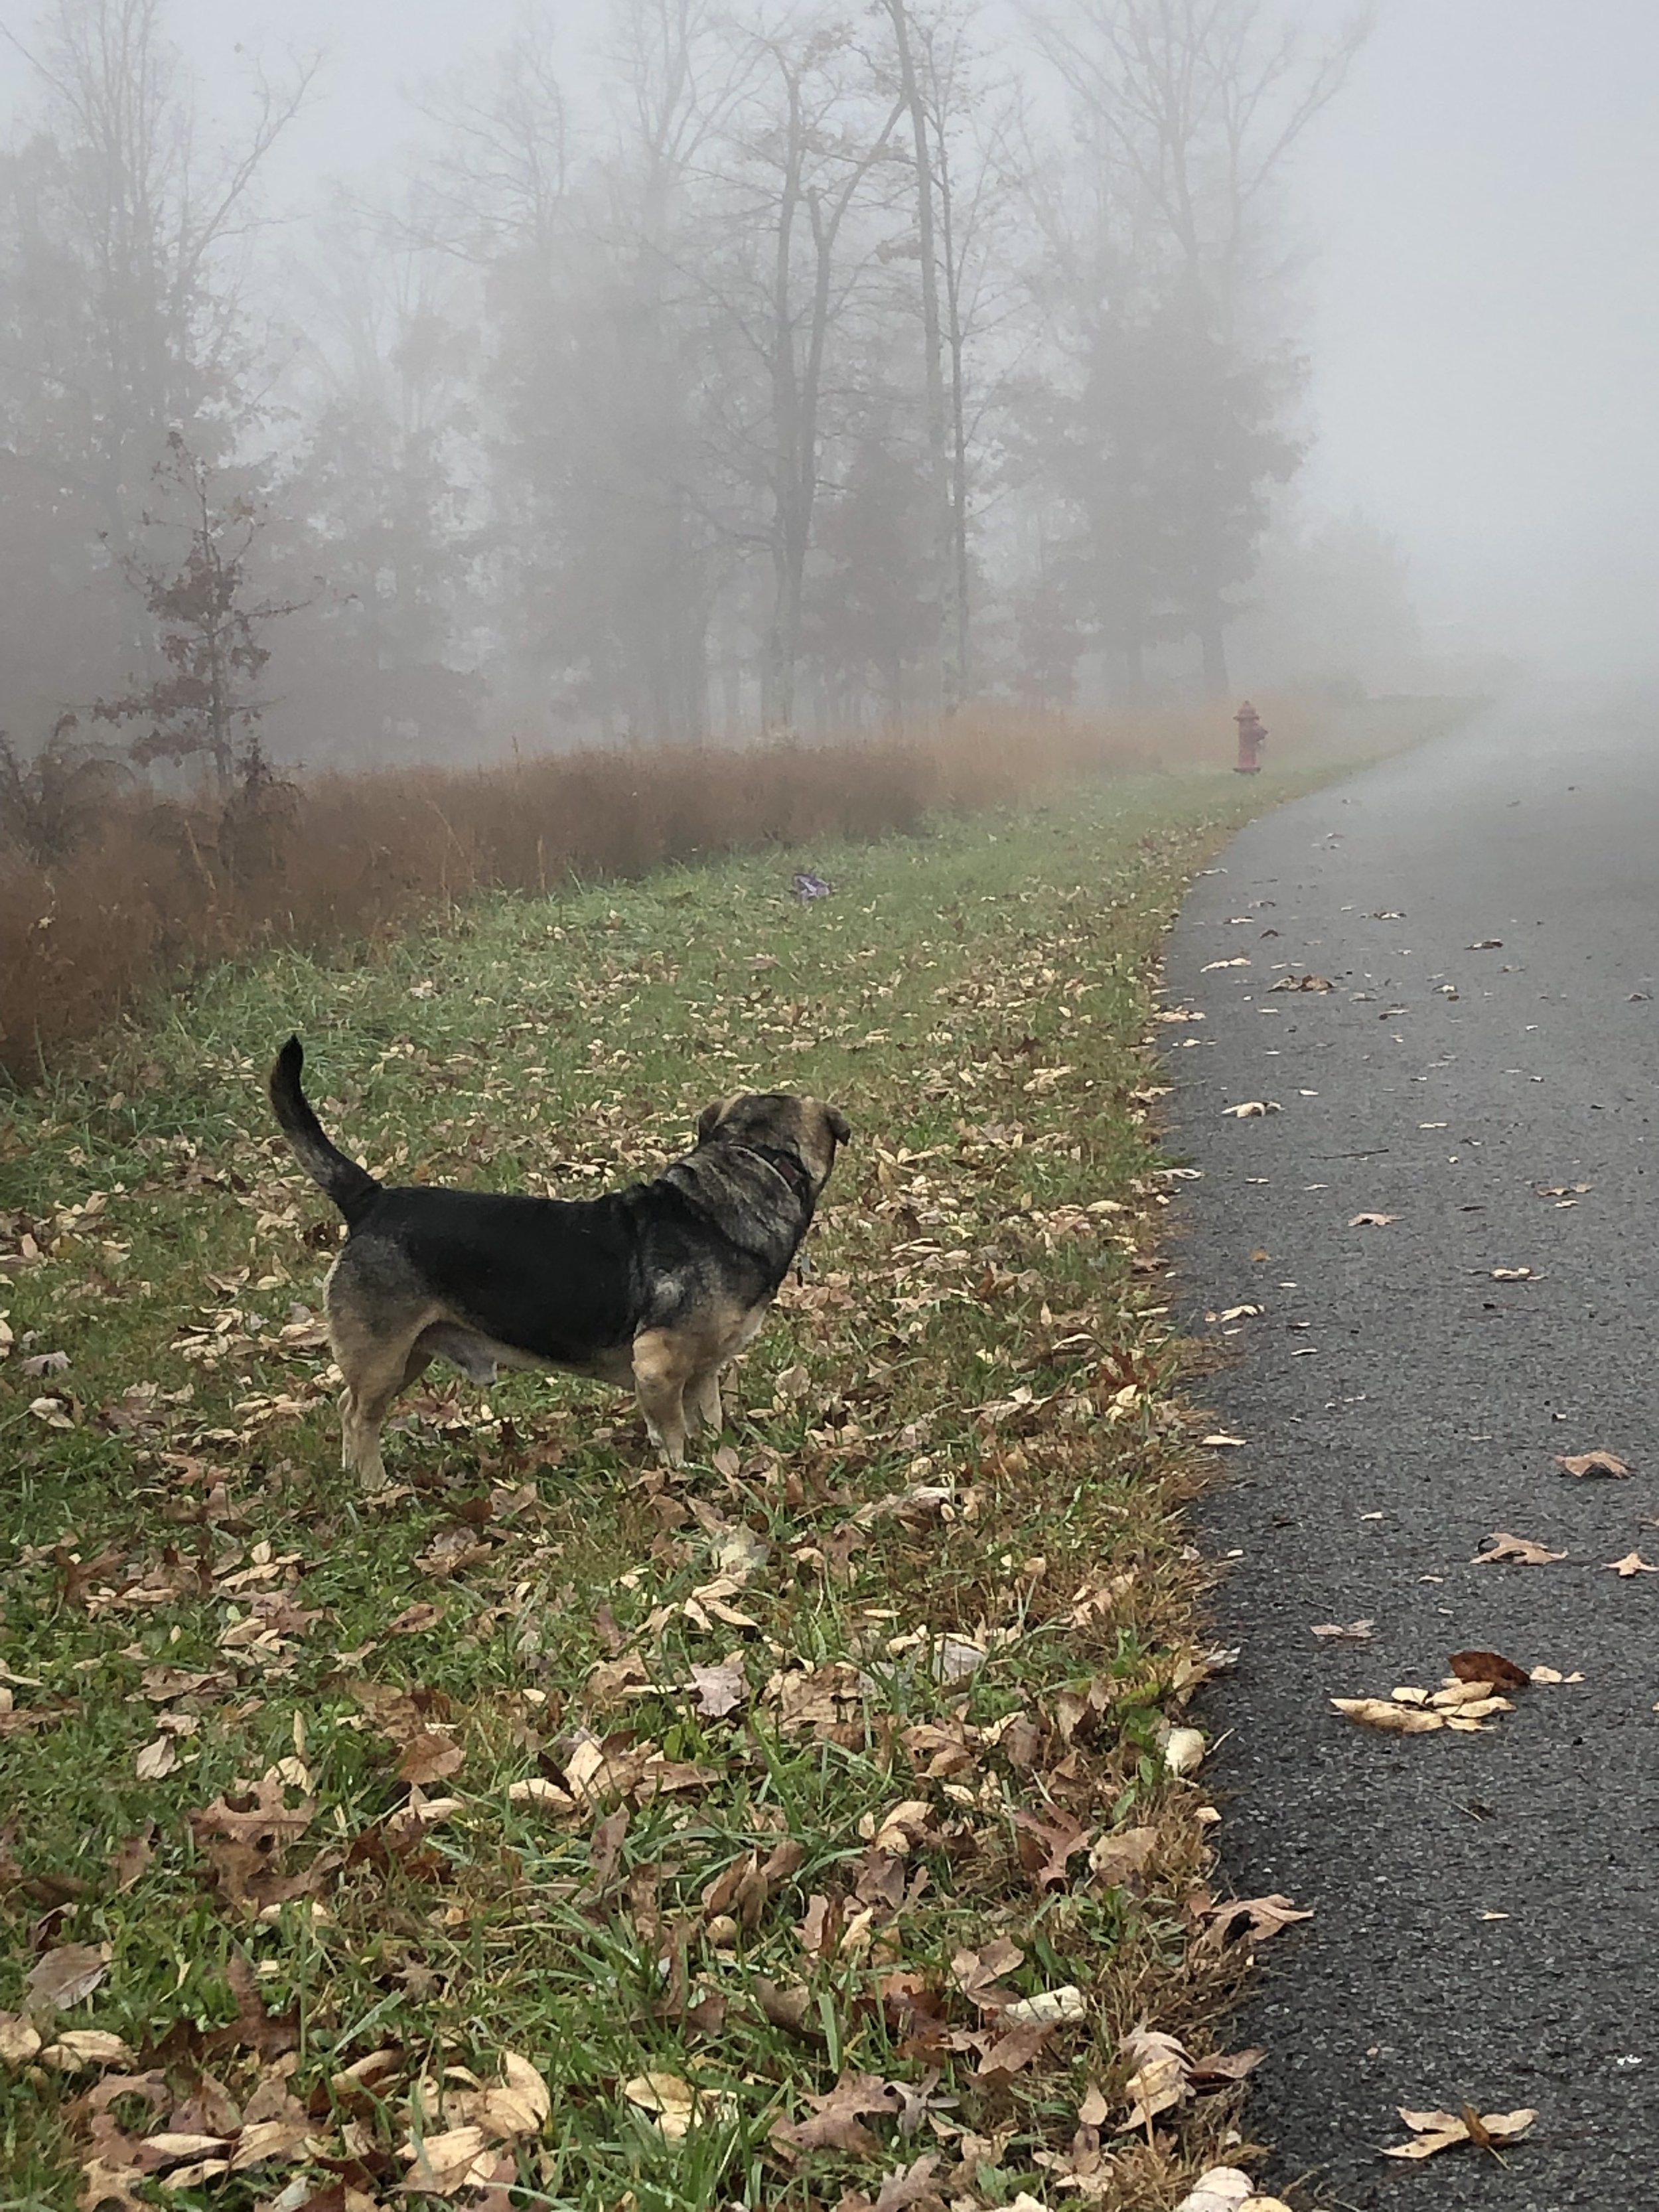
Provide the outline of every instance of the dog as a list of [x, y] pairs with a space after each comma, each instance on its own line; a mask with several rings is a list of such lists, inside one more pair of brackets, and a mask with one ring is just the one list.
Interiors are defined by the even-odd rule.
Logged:
[[271, 1068], [268, 1095], [296, 1161], [341, 1211], [350, 1233], [329, 1274], [325, 1297], [331, 1350], [342, 1375], [343, 1466], [371, 1491], [386, 1482], [380, 1436], [392, 1401], [440, 1357], [488, 1388], [500, 1367], [561, 1370], [635, 1389], [650, 1439], [670, 1468], [683, 1466], [690, 1435], [722, 1427], [721, 1371], [757, 1334], [810, 1226], [849, 1126], [837, 1108], [805, 1095], [739, 1092], [707, 1107], [698, 1121], [695, 1148], [654, 1179], [590, 1200], [564, 1200], [422, 1186], [386, 1186], [338, 1151], [301, 1091], [303, 1048], [291, 1036]]

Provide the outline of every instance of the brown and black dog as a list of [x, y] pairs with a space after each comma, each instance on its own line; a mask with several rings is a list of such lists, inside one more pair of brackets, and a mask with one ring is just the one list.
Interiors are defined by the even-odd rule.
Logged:
[[393, 1399], [440, 1356], [487, 1387], [500, 1366], [564, 1370], [635, 1389], [652, 1440], [671, 1467], [682, 1464], [690, 1431], [721, 1427], [720, 1371], [757, 1333], [807, 1231], [849, 1126], [837, 1109], [810, 1096], [738, 1093], [704, 1109], [695, 1148], [653, 1180], [591, 1200], [570, 1201], [423, 1186], [386, 1187], [331, 1144], [301, 1091], [302, 1046], [290, 1037], [270, 1071], [270, 1103], [297, 1160], [344, 1215], [350, 1233], [327, 1279], [326, 1307], [332, 1352], [343, 1376], [343, 1463], [372, 1489], [386, 1481], [380, 1435]]

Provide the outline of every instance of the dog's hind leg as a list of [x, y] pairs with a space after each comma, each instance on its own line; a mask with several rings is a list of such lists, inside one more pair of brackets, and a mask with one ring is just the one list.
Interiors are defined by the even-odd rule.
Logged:
[[650, 1437], [668, 1466], [678, 1469], [684, 1462], [687, 1438], [685, 1392], [692, 1376], [691, 1359], [684, 1340], [669, 1329], [644, 1331], [632, 1344], [632, 1362], [636, 1393]]
[[725, 1416], [721, 1389], [721, 1369], [716, 1365], [693, 1377], [685, 1392], [685, 1402], [693, 1428], [699, 1432], [718, 1434], [724, 1426]]
[[387, 1480], [380, 1439], [390, 1407], [398, 1393], [423, 1371], [431, 1356], [419, 1342], [403, 1337], [356, 1344], [337, 1340], [334, 1356], [346, 1380], [339, 1401], [342, 1420], [342, 1460], [344, 1471], [356, 1474], [366, 1491], [379, 1491]]

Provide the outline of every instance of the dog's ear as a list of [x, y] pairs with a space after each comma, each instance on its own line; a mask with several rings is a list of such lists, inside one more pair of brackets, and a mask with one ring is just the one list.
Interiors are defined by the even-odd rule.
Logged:
[[726, 1117], [738, 1094], [734, 1094], [708, 1105], [700, 1115], [696, 1127], [697, 1139], [699, 1143], [707, 1141], [716, 1128]]
[[838, 1145], [844, 1145], [849, 1141], [852, 1134], [850, 1126], [842, 1114], [833, 1105], [824, 1104], [823, 1108], [825, 1122]]

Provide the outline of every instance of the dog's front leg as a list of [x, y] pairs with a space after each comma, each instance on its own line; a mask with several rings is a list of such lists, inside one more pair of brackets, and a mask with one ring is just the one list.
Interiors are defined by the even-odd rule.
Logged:
[[678, 1470], [684, 1463], [687, 1437], [685, 1394], [691, 1370], [684, 1344], [672, 1331], [651, 1329], [635, 1340], [632, 1348], [632, 1364], [637, 1396], [651, 1440], [668, 1466]]

